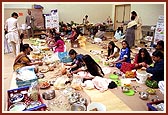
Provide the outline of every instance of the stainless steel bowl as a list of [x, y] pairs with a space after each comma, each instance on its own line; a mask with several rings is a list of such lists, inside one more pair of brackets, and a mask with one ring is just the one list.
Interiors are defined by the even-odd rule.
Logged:
[[71, 105], [71, 111], [86, 111], [86, 106], [80, 103], [75, 103]]
[[47, 91], [43, 93], [42, 92], [42, 97], [46, 100], [50, 100], [54, 98], [55, 98], [55, 90], [51, 90]]
[[85, 105], [86, 105], [87, 101], [87, 99], [85, 98], [79, 98], [79, 102]]
[[71, 97], [73, 97], [77, 99], [79, 99], [81, 95], [79, 94], [81, 93], [75, 92], [71, 94]]
[[139, 97], [144, 100], [147, 100], [149, 95], [147, 92], [139, 92]]
[[127, 93], [125, 92], [129, 92], [130, 88], [128, 87], [120, 87], [122, 88], [122, 92]]
[[72, 97], [68, 99], [69, 103], [72, 104], [73, 104], [79, 100], [73, 97]]

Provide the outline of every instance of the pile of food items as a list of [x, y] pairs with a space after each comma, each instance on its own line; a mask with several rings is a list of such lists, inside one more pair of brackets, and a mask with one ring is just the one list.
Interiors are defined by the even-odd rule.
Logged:
[[135, 78], [136, 76], [136, 72], [128, 71], [126, 71], [125, 76], [125, 78]]

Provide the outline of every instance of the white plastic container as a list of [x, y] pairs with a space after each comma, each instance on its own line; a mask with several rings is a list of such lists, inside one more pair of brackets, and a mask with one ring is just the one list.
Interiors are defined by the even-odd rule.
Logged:
[[141, 84], [145, 84], [146, 79], [152, 75], [152, 74], [146, 72], [146, 71], [145, 71], [140, 70], [136, 71], [136, 77], [137, 77], [136, 81]]
[[126, 78], [124, 79], [120, 79], [121, 81], [121, 86], [130, 85], [131, 85], [131, 80]]

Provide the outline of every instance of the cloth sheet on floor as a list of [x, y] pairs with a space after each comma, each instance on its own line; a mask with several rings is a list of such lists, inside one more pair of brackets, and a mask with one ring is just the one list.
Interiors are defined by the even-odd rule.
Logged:
[[103, 93], [96, 89], [90, 90], [84, 89], [84, 90], [89, 97], [90, 97], [92, 103], [93, 102], [99, 102], [105, 105], [106, 106], [106, 110], [109, 111], [115, 111], [113, 112], [117, 111], [115, 112], [126, 111], [132, 111], [129, 107], [114, 94], [110, 91], [108, 90], [104, 92]]

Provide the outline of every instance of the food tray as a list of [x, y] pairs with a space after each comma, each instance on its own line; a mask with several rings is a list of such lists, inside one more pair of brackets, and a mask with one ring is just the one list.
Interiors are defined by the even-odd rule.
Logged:
[[153, 104], [157, 104], [164, 103], [164, 100], [159, 100], [161, 101], [158, 101], [147, 103], [148, 109], [148, 111], [159, 111], [153, 106], [151, 105]]
[[[10, 99], [13, 95], [21, 93], [24, 95], [24, 98], [28, 97], [27, 93], [29, 89], [29, 86], [23, 86], [25, 87], [21, 87], [14, 89], [7, 90], [7, 97], [8, 95], [7, 99], [8, 103], [7, 101], [7, 110], [9, 111], [10, 106], [16, 103], [12, 103]], [[47, 107], [46, 106], [43, 102], [41, 97], [39, 93], [38, 97], [39, 95], [38, 101], [42, 102], [41, 103], [41, 105], [28, 109], [22, 110], [25, 111], [45, 111]], [[19, 102], [24, 102], [24, 99], [23, 99]]]

